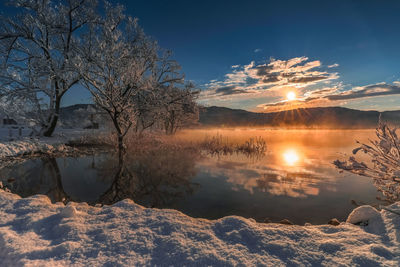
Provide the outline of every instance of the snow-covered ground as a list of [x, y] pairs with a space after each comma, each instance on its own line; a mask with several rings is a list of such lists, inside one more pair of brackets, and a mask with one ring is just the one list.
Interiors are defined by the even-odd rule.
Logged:
[[23, 140], [13, 141], [5, 143], [0, 143], [0, 159], [12, 157], [16, 157], [24, 155], [39, 153], [49, 153], [60, 152], [64, 151], [68, 149], [63, 142], [55, 142], [50, 145], [48, 141], [44, 141], [35, 139], [31, 140], [27, 139], [28, 140]]
[[[28, 136], [28, 131], [23, 132], [23, 136], [19, 136], [14, 133], [10, 136], [9, 133], [8, 128], [0, 128], [0, 160], [2, 159], [37, 153], [47, 153], [64, 152], [72, 149], [64, 144], [72, 140], [80, 138], [86, 135], [97, 135], [105, 132], [101, 130], [64, 129], [59, 129], [54, 133], [53, 137], [48, 138], [44, 137], [36, 137], [32, 138]], [[14, 128], [13, 131], [17, 131]]]
[[[257, 223], [253, 220], [232, 216], [216, 220], [194, 219], [174, 210], [147, 209], [127, 199], [111, 206], [94, 207], [83, 204], [71, 203], [66, 206], [60, 203], [52, 204], [46, 196], [39, 195], [23, 199], [18, 196], [1, 190], [0, 195], [0, 266], [63, 266], [67, 265], [80, 266], [94, 266], [147, 265], [168, 266], [172, 265], [223, 266], [237, 265], [250, 266], [258, 265], [283, 266], [400, 266], [400, 215], [386, 210], [379, 212], [370, 207], [359, 207], [349, 217], [350, 222], [357, 223], [361, 220], [361, 226], [343, 222], [338, 226], [323, 225], [319, 226], [298, 226]], [[400, 211], [400, 202], [388, 207], [393, 211]]]

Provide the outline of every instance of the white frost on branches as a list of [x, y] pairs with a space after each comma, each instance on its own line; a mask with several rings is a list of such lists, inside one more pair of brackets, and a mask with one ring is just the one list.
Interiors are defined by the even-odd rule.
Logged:
[[333, 162], [339, 169], [360, 175], [370, 177], [373, 179], [375, 185], [380, 192], [391, 201], [395, 201], [400, 199], [400, 140], [396, 132], [397, 129], [389, 127], [386, 123], [380, 121], [376, 131], [377, 140], [371, 140], [369, 144], [362, 144], [357, 148], [352, 151], [354, 155], [361, 151], [368, 155], [371, 160], [370, 164], [358, 160], [353, 156], [344, 161], [337, 160]]
[[75, 63], [79, 58], [76, 52], [75, 46], [81, 43], [80, 38], [88, 24], [96, 20], [96, 0], [68, 0], [63, 1], [49, 0], [18, 0], [10, 2], [22, 12], [12, 17], [0, 17], [0, 85], [1, 95], [6, 97], [7, 102], [11, 103], [16, 99], [22, 99], [26, 101], [25, 115], [30, 117], [41, 129], [41, 135], [51, 136], [57, 124], [62, 97], [68, 90], [79, 82], [81, 78], [80, 74], [75, 67]]
[[193, 86], [184, 82], [184, 77], [177, 62], [171, 59], [171, 53], [161, 50], [156, 42], [145, 35], [135, 19], [125, 15], [123, 5], [113, 5], [105, 0], [99, 6], [96, 0], [20, 0], [11, 3], [23, 11], [16, 18], [0, 17], [0, 98], [5, 110], [12, 110], [12, 103], [23, 103], [13, 115], [19, 120], [28, 121], [44, 136], [51, 136], [58, 122], [62, 97], [72, 87], [78, 84], [84, 85], [91, 93], [95, 103], [109, 115], [118, 136], [119, 148], [123, 148], [122, 139], [132, 127], [138, 132], [154, 126], [162, 126], [168, 134], [173, 134], [179, 128], [198, 118], [197, 104], [193, 101], [198, 97]]
[[80, 46], [81, 62], [75, 66], [79, 69], [85, 86], [91, 93], [95, 103], [109, 115], [117, 134], [119, 151], [124, 150], [123, 139], [132, 127], [138, 132], [158, 124], [159, 120], [166, 121], [171, 110], [177, 110], [176, 115], [173, 119], [177, 122], [172, 130], [168, 124], [168, 133], [175, 133], [177, 126], [182, 124], [178, 121], [186, 117], [183, 112], [196, 113], [195, 108], [193, 86], [184, 85], [184, 77], [177, 62], [171, 59], [171, 53], [162, 51], [155, 42], [145, 35], [143, 31], [137, 24], [137, 20], [124, 15], [122, 6], [115, 7], [105, 4], [105, 17], [92, 27], [86, 36], [84, 42], [88, 46]]

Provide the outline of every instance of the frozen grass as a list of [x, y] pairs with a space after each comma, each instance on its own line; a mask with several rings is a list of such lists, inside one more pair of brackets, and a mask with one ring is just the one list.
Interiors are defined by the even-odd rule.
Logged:
[[251, 138], [240, 144], [231, 142], [226, 138], [221, 135], [217, 134], [217, 135], [210, 137], [206, 137], [203, 141], [198, 144], [199, 148], [209, 154], [214, 155], [231, 155], [235, 153], [237, 154], [241, 153], [248, 156], [261, 156], [265, 154], [267, 147], [265, 140], [261, 137]]
[[116, 146], [116, 144], [115, 139], [116, 139], [115, 135], [105, 132], [103, 133], [97, 134], [95, 135], [86, 133], [79, 137], [74, 139], [68, 140], [67, 145], [75, 147], [112, 147]]

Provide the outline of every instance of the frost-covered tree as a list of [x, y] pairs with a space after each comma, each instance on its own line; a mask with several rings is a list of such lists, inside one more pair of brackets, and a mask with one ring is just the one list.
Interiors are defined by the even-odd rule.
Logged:
[[390, 201], [396, 201], [400, 199], [400, 139], [396, 133], [397, 128], [391, 128], [385, 123], [380, 121], [376, 131], [377, 140], [370, 141], [370, 144], [366, 144], [360, 143], [360, 146], [353, 150], [354, 155], [360, 152], [364, 152], [369, 158], [371, 162], [368, 163], [358, 160], [353, 156], [344, 161], [337, 160], [333, 162], [339, 169], [360, 175], [370, 177], [372, 178], [377, 189]]
[[124, 149], [123, 139], [131, 128], [136, 123], [136, 119], [138, 112], [134, 99], [140, 94], [151, 91], [153, 83], [152, 78], [151, 71], [156, 63], [157, 57], [157, 45], [146, 36], [138, 25], [136, 20], [130, 17], [124, 15], [122, 6], [112, 6], [106, 3], [105, 8], [105, 17], [91, 28], [90, 32], [86, 36], [86, 42], [89, 46], [82, 46], [79, 51], [81, 55], [82, 62], [78, 64], [80, 68], [85, 87], [91, 92], [94, 102], [109, 115], [117, 134], [118, 144], [118, 148], [121, 156]]
[[187, 97], [193, 94], [188, 89], [180, 90], [186, 94], [177, 95], [165, 94], [165, 88], [172, 88], [176, 85], [184, 83], [184, 77], [177, 62], [171, 59], [171, 53], [162, 51], [155, 41], [146, 36], [138, 24], [136, 19], [124, 15], [123, 6], [113, 6], [105, 4], [105, 17], [91, 28], [90, 32], [86, 36], [85, 42], [88, 46], [81, 46], [80, 51], [82, 62], [78, 64], [81, 69], [81, 73], [85, 85], [92, 95], [95, 103], [108, 114], [114, 126], [118, 141], [118, 149], [121, 155], [124, 150], [124, 138], [132, 127], [137, 131], [141, 131], [154, 125], [156, 121], [160, 119], [166, 105], [176, 105], [180, 104], [186, 107], [190, 101], [184, 101], [184, 95]]
[[80, 81], [81, 76], [76, 67], [79, 56], [75, 49], [77, 45], [84, 45], [81, 41], [81, 36], [87, 31], [87, 26], [97, 20], [96, 10], [97, 0], [14, 0], [9, 3], [18, 8], [20, 12], [13, 17], [0, 17], [0, 88], [8, 98], [25, 99], [29, 107], [25, 114], [30, 116], [32, 121], [36, 121], [36, 126], [40, 126], [40, 134], [51, 136], [54, 131], [58, 121], [61, 102], [62, 98], [66, 92]]

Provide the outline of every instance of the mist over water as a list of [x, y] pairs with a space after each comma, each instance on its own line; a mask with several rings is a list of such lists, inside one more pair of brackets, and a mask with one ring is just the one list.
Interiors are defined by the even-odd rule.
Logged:
[[376, 197], [380, 195], [369, 178], [339, 172], [332, 163], [336, 159], [346, 159], [356, 145], [356, 140], [363, 142], [374, 136], [374, 130], [289, 130], [246, 128], [233, 129], [207, 129], [185, 130], [170, 138], [181, 141], [196, 143], [218, 134], [228, 143], [242, 143], [250, 138], [261, 137], [267, 142], [267, 153], [261, 158], [238, 153], [214, 156], [199, 154], [189, 149], [160, 149], [137, 155], [131, 153], [124, 162], [124, 166], [118, 166], [115, 157], [109, 154], [77, 158], [37, 159], [27, 161], [16, 166], [1, 170], [1, 180], [15, 193], [26, 196], [38, 193], [46, 194], [54, 201], [83, 201], [91, 203], [112, 204], [127, 197], [147, 207], [174, 208], [194, 217], [216, 219], [230, 215], [238, 215], [255, 219], [261, 222], [267, 219], [276, 222], [286, 218], [298, 224], [311, 223], [326, 223], [330, 219], [335, 217], [343, 221], [354, 207], [352, 200], [359, 203], [378, 204]]

